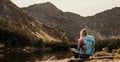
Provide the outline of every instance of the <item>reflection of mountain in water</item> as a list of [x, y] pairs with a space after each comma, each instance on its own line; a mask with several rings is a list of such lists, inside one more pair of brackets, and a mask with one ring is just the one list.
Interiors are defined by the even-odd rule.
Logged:
[[[23, 53], [25, 52], [21, 53], [13, 53], [15, 52], [11, 53], [0, 54], [0, 62], [24, 62], [28, 61], [32, 62], [39, 61], [47, 60], [49, 58], [53, 56], [57, 57], [57, 59], [60, 59], [69, 58], [73, 55], [69, 52], [67, 51], [52, 51], [46, 52], [36, 51], [38, 52], [30, 53]], [[1, 56], [2, 55], [4, 56]]]

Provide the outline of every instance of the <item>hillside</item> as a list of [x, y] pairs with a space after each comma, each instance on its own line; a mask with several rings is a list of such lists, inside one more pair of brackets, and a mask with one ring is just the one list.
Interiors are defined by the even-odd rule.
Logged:
[[61, 30], [65, 31], [66, 35], [68, 35], [68, 37], [74, 41], [76, 41], [79, 36], [79, 32], [81, 28], [82, 29], [86, 23], [83, 22], [86, 22], [85, 18], [77, 14], [76, 14], [69, 12], [64, 12], [57, 8], [51, 3], [49, 2], [47, 2], [45, 3], [32, 5], [26, 8], [22, 8], [25, 10], [26, 10], [27, 13], [35, 19], [38, 20], [46, 25], [49, 25], [55, 27], [59, 29], [63, 29]]
[[[67, 37], [64, 40], [68, 40], [69, 41], [68, 37], [64, 34], [63, 35], [64, 31], [61, 30], [54, 27], [52, 27], [48, 25], [46, 25], [42, 23], [41, 22], [36, 20], [30, 16], [22, 9], [18, 7], [9, 0], [0, 0], [0, 43], [4, 43], [6, 47], [7, 46], [12, 47], [27, 46], [36, 44], [38, 42], [48, 41], [46, 42], [55, 41], [61, 41], [64, 39], [61, 39], [61, 36], [64, 35], [63, 37]], [[50, 36], [49, 32], [53, 32], [54, 34], [54, 32], [58, 35], [60, 36], [51, 35]]]
[[[32, 22], [33, 24], [33, 20], [35, 20], [31, 18], [19, 8], [10, 1], [8, 0], [0, 0], [0, 35], [1, 33], [0, 38], [1, 42], [5, 43], [7, 47], [8, 46], [13, 46], [17, 47], [15, 46], [20, 46], [19, 44], [21, 43], [25, 46], [26, 44], [25, 43], [31, 44], [30, 43], [29, 41], [35, 40], [36, 39], [37, 41], [36, 37], [31, 34], [30, 31], [27, 31], [31, 29], [27, 28], [28, 27], [29, 27]], [[33, 27], [34, 26], [30, 27], [33, 28]], [[17, 42], [18, 44], [16, 44]]]
[[97, 14], [93, 16], [87, 17], [87, 19], [89, 22], [87, 25], [87, 26], [90, 30], [90, 31], [94, 32], [94, 35], [100, 39], [115, 38], [120, 38], [120, 8], [118, 7], [108, 10], [105, 11]]
[[100, 13], [93, 16], [85, 17], [83, 17], [77, 14], [69, 12], [64, 12], [57, 8], [51, 3], [49, 2], [45, 2], [47, 3], [42, 3], [29, 6], [30, 7], [23, 8], [27, 13], [35, 19], [38, 20], [43, 23], [47, 25], [54, 26], [60, 29], [61, 29], [66, 32], [66, 33], [70, 38], [71, 39], [74, 41], [76, 41], [79, 37], [79, 32], [82, 28], [86, 28], [90, 33], [91, 34], [95, 36], [97, 40], [98, 39], [104, 39], [115, 38], [119, 38], [120, 34], [119, 32], [120, 30], [120, 26], [119, 28], [120, 22], [120, 17], [119, 19], [120, 13], [120, 8], [115, 8], [108, 10], [105, 11]]

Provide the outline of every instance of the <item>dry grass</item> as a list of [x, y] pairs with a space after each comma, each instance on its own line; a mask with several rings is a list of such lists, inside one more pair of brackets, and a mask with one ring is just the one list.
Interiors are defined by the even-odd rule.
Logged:
[[96, 56], [111, 56], [111, 53], [103, 51], [99, 52], [97, 52], [93, 55]]
[[38, 32], [35, 33], [38, 38], [42, 38], [44, 42], [45, 41], [58, 41], [58, 39], [56, 39], [53, 37], [49, 35], [41, 30], [39, 34]]
[[114, 57], [114, 59], [120, 59], [120, 55], [119, 54], [115, 54]]
[[100, 59], [97, 59], [89, 61], [90, 62], [120, 62], [120, 60], [110, 60]]
[[114, 55], [114, 59], [120, 59], [120, 48], [118, 49], [117, 50], [117, 51]]
[[120, 47], [117, 51], [118, 54], [120, 54]]

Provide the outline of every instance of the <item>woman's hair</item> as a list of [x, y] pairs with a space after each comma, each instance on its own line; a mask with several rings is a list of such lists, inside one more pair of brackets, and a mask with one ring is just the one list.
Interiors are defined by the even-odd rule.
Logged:
[[80, 32], [80, 37], [83, 37], [87, 35], [87, 30], [86, 29], [82, 29]]

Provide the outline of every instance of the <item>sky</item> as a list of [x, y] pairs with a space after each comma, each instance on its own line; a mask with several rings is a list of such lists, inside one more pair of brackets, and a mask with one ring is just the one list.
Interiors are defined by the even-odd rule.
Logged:
[[82, 16], [91, 16], [96, 14], [97, 13], [102, 12], [106, 10], [111, 9], [115, 7], [120, 7], [120, 0], [11, 0], [13, 3], [20, 7], [27, 7], [34, 4], [38, 4], [41, 3], [50, 2], [56, 6], [56, 7], [65, 12], [71, 12], [76, 13]]

